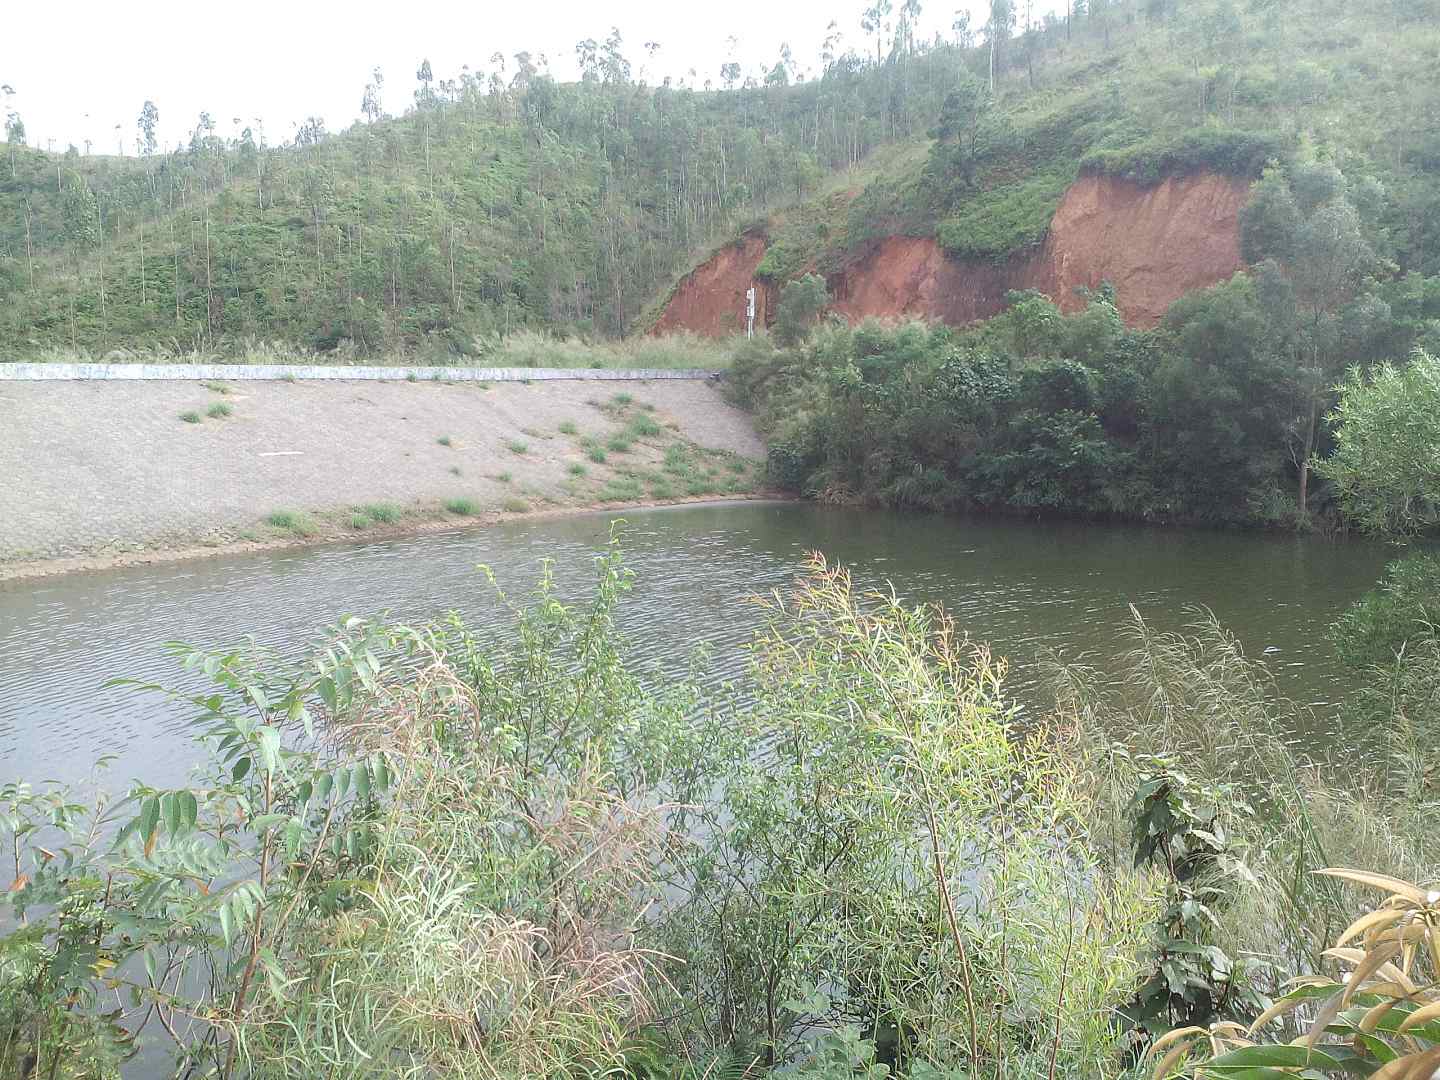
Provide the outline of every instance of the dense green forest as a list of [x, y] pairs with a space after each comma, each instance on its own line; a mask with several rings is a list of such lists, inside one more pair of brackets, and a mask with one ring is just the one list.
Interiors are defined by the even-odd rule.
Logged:
[[228, 138], [202, 113], [187, 144], [167, 152], [155, 144], [156, 104], [136, 102], [138, 157], [42, 152], [26, 146], [23, 117], [11, 114], [0, 185], [0, 340], [13, 355], [59, 346], [84, 351], [159, 345], [182, 349], [269, 340], [308, 350], [464, 352], [518, 327], [621, 337], [644, 329], [670, 284], [707, 250], [765, 218], [774, 239], [761, 273], [780, 283], [811, 267], [832, 268], [872, 236], [895, 231], [934, 234], [957, 255], [1001, 255], [1041, 239], [1061, 193], [1081, 168], [1144, 178], [1199, 168], [1256, 175], [1267, 161], [1314, 151], [1366, 184], [1373, 247], [1401, 269], [1434, 274], [1440, 261], [1434, 80], [1437, 11], [1433, 0], [1359, 6], [1307, 0], [1075, 0], [1064, 15], [1031, 19], [1029, 6], [995, 0], [982, 26], [960, 16], [946, 39], [917, 38], [918, 0], [865, 12], [872, 39], [845, 50], [833, 32], [810, 80], [786, 49], [769, 70], [746, 74], [733, 65], [685, 84], [640, 82], [619, 33], [577, 44], [583, 81], [559, 84], [525, 52], [449, 80], [420, 64], [414, 91], [392, 72], [355, 89], [366, 119], [337, 134], [313, 117], [287, 145], [270, 146], [259, 129]]

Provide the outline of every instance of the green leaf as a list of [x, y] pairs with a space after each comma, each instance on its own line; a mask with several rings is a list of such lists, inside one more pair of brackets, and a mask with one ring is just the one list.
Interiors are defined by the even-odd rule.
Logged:
[[182, 808], [176, 793], [168, 792], [161, 799], [161, 810], [166, 830], [172, 839], [179, 835], [182, 823]]
[[143, 843], [149, 844], [158, 826], [160, 818], [160, 801], [154, 796], [148, 796], [142, 803], [139, 818], [139, 832]]
[[228, 898], [220, 907], [218, 913], [223, 938], [227, 948], [232, 946], [234, 938], [234, 923]]
[[1339, 1060], [1319, 1048], [1309, 1049], [1303, 1046], [1285, 1045], [1243, 1047], [1212, 1059], [1207, 1068], [1247, 1067], [1312, 1068], [1339, 1068]]
[[180, 804], [180, 815], [183, 832], [187, 834], [195, 828], [198, 818], [198, 803], [194, 794], [187, 790], [178, 793], [177, 798]]
[[252, 759], [247, 756], [237, 760], [231, 770], [232, 781], [238, 782], [248, 774], [252, 765]]
[[273, 773], [277, 770], [279, 762], [280, 734], [278, 730], [272, 727], [266, 726], [259, 729], [257, 736], [263, 767], [267, 773]]

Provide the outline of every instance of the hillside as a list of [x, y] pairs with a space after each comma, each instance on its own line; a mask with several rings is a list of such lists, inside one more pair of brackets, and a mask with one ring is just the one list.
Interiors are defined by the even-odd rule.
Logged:
[[830, 60], [824, 79], [793, 85], [794, 61], [720, 90], [637, 82], [618, 37], [592, 49], [584, 82], [559, 85], [521, 55], [519, 70], [421, 84], [403, 115], [386, 116], [377, 102], [367, 121], [335, 135], [312, 121], [288, 144], [272, 148], [248, 128], [239, 139], [223, 139], [203, 115], [187, 146], [134, 158], [50, 154], [11, 143], [0, 171], [0, 348], [23, 355], [57, 346], [89, 351], [152, 345], [205, 346], [266, 338], [317, 350], [467, 352], [476, 341], [524, 327], [624, 337], [697, 252], [775, 208], [809, 193], [878, 147], [923, 132], [936, 114], [956, 49], [911, 47], [882, 65], [849, 54]]
[[[1435, 115], [1440, 95], [1429, 73], [1440, 50], [1435, 4], [1336, 7], [1311, 0], [1239, 5], [1223, 0], [1196, 0], [1183, 4], [1093, 4], [1072, 35], [1048, 50], [1037, 44], [1033, 79], [1026, 35], [1012, 43], [1011, 69], [989, 93], [984, 50], [964, 55], [954, 70], [926, 153], [902, 158], [848, 193], [811, 198], [748, 228], [741, 244], [727, 246], [682, 281], [656, 327], [712, 333], [751, 283], [758, 287], [763, 311], [773, 316], [781, 285], [808, 271], [825, 276], [835, 311], [848, 317], [914, 315], [959, 324], [999, 313], [1010, 290], [1039, 289], [1069, 312], [1084, 306], [1078, 291], [1113, 284], [1119, 309], [1132, 325], [1155, 326], [1171, 303], [1189, 291], [1224, 280], [1243, 266], [1237, 214], [1267, 162], [1319, 161], [1334, 165], [1364, 190], [1358, 206], [1375, 249], [1397, 271], [1433, 275], [1440, 270], [1440, 141], [1424, 117]], [[715, 291], [708, 284], [722, 268], [727, 285]]]
[[619, 37], [588, 45], [583, 82], [558, 84], [522, 53], [510, 69], [422, 81], [398, 116], [385, 113], [381, 84], [367, 88], [367, 121], [333, 134], [316, 118], [278, 147], [253, 130], [227, 140], [203, 113], [187, 145], [134, 157], [44, 153], [12, 140], [0, 165], [0, 346], [9, 357], [140, 348], [242, 350], [261, 340], [305, 350], [473, 355], [516, 328], [617, 338], [653, 328], [723, 335], [739, 329], [739, 299], [753, 281], [769, 318], [782, 284], [810, 270], [824, 275], [842, 315], [917, 315], [959, 323], [998, 312], [1011, 289], [1038, 288], [1072, 311], [1076, 286], [1116, 285], [1119, 308], [1137, 325], [1151, 325], [1184, 292], [1222, 279], [1241, 265], [1234, 212], [1267, 161], [1327, 160], [1365, 187], [1364, 213], [1380, 254], [1401, 271], [1440, 271], [1440, 138], [1432, 122], [1440, 97], [1431, 73], [1440, 48], [1438, 0], [1340, 8], [1324, 0], [1096, 0], [1024, 27], [1018, 7], [997, 0], [990, 30], [957, 26], [954, 40], [916, 40], [902, 11], [857, 51], [827, 46], [819, 78], [797, 82], [798, 63], [786, 53], [769, 72], [652, 86], [636, 79]]

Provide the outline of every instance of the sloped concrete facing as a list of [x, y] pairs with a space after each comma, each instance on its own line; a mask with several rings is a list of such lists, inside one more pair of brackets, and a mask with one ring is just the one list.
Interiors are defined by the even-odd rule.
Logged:
[[173, 365], [116, 363], [0, 363], [0, 381], [159, 380], [341, 380], [393, 381], [400, 380], [515, 382], [559, 380], [600, 381], [720, 380], [721, 372], [691, 369], [576, 369], [554, 368], [489, 368], [437, 366], [358, 366], [213, 364]]

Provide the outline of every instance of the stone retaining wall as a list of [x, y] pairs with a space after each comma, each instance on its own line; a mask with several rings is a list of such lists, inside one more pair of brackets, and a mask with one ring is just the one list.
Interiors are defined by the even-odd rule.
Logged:
[[199, 364], [173, 365], [112, 363], [0, 363], [0, 381], [87, 380], [342, 380], [401, 381], [409, 380], [510, 382], [554, 380], [602, 381], [712, 380], [720, 378], [720, 372], [689, 369], [576, 369], [554, 368], [488, 368], [437, 366], [356, 366]]

